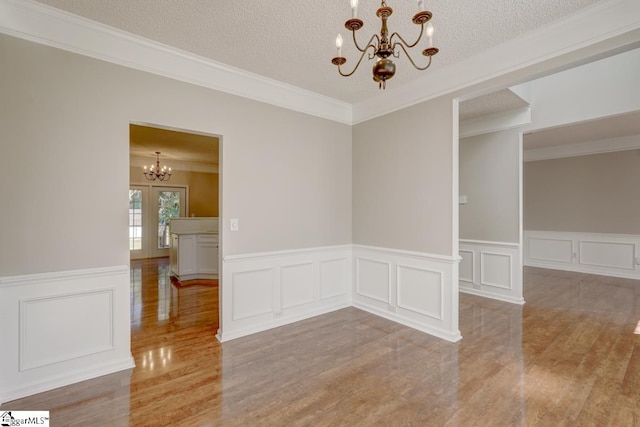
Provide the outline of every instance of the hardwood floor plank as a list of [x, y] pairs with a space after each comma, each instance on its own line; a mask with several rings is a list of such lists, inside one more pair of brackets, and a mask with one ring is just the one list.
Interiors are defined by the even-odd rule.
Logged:
[[131, 321], [133, 354], [137, 368], [6, 403], [0, 409], [50, 411], [53, 426], [145, 426], [172, 425], [178, 418], [183, 425], [216, 426], [532, 426], [640, 425], [640, 335], [632, 334], [640, 317], [640, 281], [531, 268], [525, 268], [525, 307], [461, 293], [459, 320], [463, 340], [453, 344], [352, 307], [221, 344], [214, 339], [218, 324], [218, 288], [200, 286], [174, 287], [168, 279], [165, 259], [132, 262]]

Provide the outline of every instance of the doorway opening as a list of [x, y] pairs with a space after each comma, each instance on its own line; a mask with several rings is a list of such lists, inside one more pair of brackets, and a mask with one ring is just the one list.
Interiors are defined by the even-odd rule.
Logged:
[[[130, 254], [131, 294], [130, 298], [132, 337], [137, 337], [148, 327], [162, 327], [167, 324], [188, 326], [184, 321], [186, 302], [192, 312], [188, 316], [214, 331], [219, 328], [220, 259], [222, 240], [219, 235], [218, 223], [221, 201], [219, 172], [221, 140], [220, 136], [141, 123], [130, 123], [129, 223], [128, 230]], [[161, 167], [171, 168], [171, 176], [165, 180], [150, 180], [144, 173], [144, 165], [148, 169], [157, 162], [156, 152], [160, 152]]]

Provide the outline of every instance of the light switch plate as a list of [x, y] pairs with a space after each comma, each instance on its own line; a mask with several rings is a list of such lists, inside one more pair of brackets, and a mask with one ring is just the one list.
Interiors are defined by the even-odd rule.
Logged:
[[230, 221], [230, 231], [239, 231], [239, 222], [238, 218], [231, 218]]

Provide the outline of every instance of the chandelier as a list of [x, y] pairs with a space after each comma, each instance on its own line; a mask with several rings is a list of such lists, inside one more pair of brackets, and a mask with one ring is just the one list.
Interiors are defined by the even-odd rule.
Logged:
[[166, 166], [160, 167], [159, 156], [162, 152], [155, 152], [157, 157], [156, 164], [154, 165], [152, 164], [148, 171], [147, 166], [144, 166], [144, 175], [147, 180], [153, 181], [157, 180], [162, 181], [168, 181], [172, 175], [171, 168]]
[[[341, 68], [347, 61], [345, 57], [341, 56], [341, 50], [343, 42], [341, 34], [336, 37], [337, 56], [333, 58], [331, 62], [338, 67], [339, 74], [345, 77], [351, 76], [357, 70], [365, 55], [368, 51], [368, 59], [375, 59], [376, 61], [373, 67], [373, 80], [378, 83], [380, 89], [385, 89], [387, 80], [392, 78], [395, 73], [395, 64], [390, 57], [398, 58], [402, 50], [413, 66], [419, 70], [426, 70], [431, 65], [432, 57], [438, 53], [439, 49], [433, 46], [433, 25], [429, 22], [432, 17], [432, 13], [425, 10], [423, 0], [418, 0], [419, 12], [414, 15], [412, 19], [413, 24], [420, 25], [420, 34], [414, 43], [407, 43], [401, 35], [395, 32], [389, 36], [387, 25], [387, 19], [393, 12], [392, 8], [388, 7], [385, 0], [381, 0], [381, 6], [377, 10], [376, 15], [381, 19], [381, 29], [379, 35], [374, 33], [365, 47], [361, 48], [356, 39], [356, 31], [360, 30], [364, 25], [362, 20], [357, 18], [357, 12], [358, 0], [351, 0], [352, 18], [345, 21], [345, 28], [352, 32], [355, 47], [362, 53], [352, 72], [344, 73]], [[416, 46], [420, 41], [425, 31], [425, 23], [428, 40], [428, 47], [421, 52], [428, 58], [427, 66], [418, 66], [410, 56], [408, 50]]]

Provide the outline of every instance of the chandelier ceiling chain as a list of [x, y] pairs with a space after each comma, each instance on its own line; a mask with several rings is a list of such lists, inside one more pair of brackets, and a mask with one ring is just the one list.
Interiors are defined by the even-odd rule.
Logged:
[[144, 170], [143, 173], [147, 180], [154, 181], [158, 180], [161, 181], [168, 181], [172, 174], [171, 168], [166, 166], [160, 167], [159, 156], [162, 152], [155, 152], [157, 157], [155, 166], [152, 164], [147, 171], [147, 166], [144, 166]]
[[[433, 46], [433, 36], [434, 30], [431, 23], [432, 13], [424, 9], [423, 0], [418, 0], [419, 11], [412, 18], [413, 23], [420, 26], [420, 33], [415, 42], [409, 44], [399, 33], [393, 32], [390, 37], [387, 25], [387, 19], [393, 12], [392, 8], [388, 7], [385, 0], [381, 0], [381, 5], [376, 14], [381, 20], [380, 34], [373, 34], [364, 49], [357, 43], [356, 31], [360, 30], [364, 24], [362, 20], [357, 17], [358, 0], [351, 0], [352, 17], [345, 22], [345, 28], [352, 32], [353, 40], [355, 46], [361, 54], [353, 70], [349, 72], [343, 72], [341, 66], [347, 62], [346, 58], [341, 55], [343, 40], [341, 34], [336, 37], [337, 56], [333, 58], [331, 62], [338, 67], [339, 74], [345, 77], [351, 76], [358, 68], [368, 51], [368, 60], [375, 59], [376, 61], [373, 67], [373, 80], [378, 83], [380, 89], [386, 89], [386, 81], [392, 78], [395, 74], [395, 65], [391, 57], [396, 58], [400, 57], [400, 51], [404, 52], [412, 65], [419, 70], [426, 70], [431, 65], [432, 57], [438, 53], [439, 49]], [[425, 32], [425, 25], [428, 42], [428, 47], [422, 51], [422, 55], [428, 57], [428, 63], [424, 66], [418, 66], [409, 53], [409, 49], [417, 46]]]

